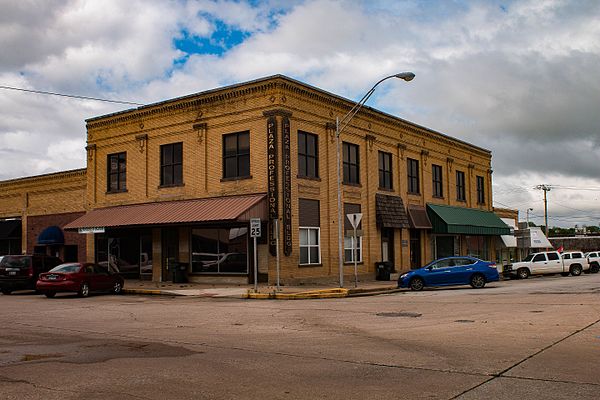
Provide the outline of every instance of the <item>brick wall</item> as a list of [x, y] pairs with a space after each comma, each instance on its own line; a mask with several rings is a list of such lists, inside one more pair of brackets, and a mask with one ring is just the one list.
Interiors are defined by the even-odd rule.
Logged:
[[[352, 103], [284, 78], [273, 79], [186, 97], [111, 116], [96, 118], [88, 121], [88, 179], [87, 196], [89, 208], [128, 204], [251, 193], [267, 193], [267, 118], [265, 112], [277, 110], [290, 114], [291, 134], [293, 250], [291, 257], [282, 257], [282, 279], [289, 280], [337, 276], [338, 269], [336, 140], [330, 124], [349, 110]], [[384, 193], [402, 196], [405, 205], [412, 203], [423, 205], [428, 202], [491, 210], [491, 154], [487, 151], [418, 126], [366, 109], [356, 116], [342, 134], [342, 140], [357, 144], [360, 152], [360, 186], [342, 186], [344, 202], [360, 203], [363, 211], [364, 249], [364, 263], [359, 266], [361, 273], [373, 274], [375, 262], [380, 260], [380, 231], [376, 228], [375, 207], [375, 194], [378, 190], [378, 150], [393, 154], [393, 191]], [[319, 200], [321, 208], [321, 266], [299, 267], [298, 212], [298, 197]], [[222, 135], [249, 130], [251, 153], [251, 179], [222, 181]], [[183, 142], [183, 186], [159, 188], [160, 145], [174, 142]], [[297, 135], [298, 129], [318, 135], [319, 157], [319, 180], [297, 179]], [[127, 151], [127, 193], [106, 193], [107, 155]], [[406, 157], [420, 160], [421, 194], [407, 195]], [[408, 246], [401, 246], [402, 240], [408, 240], [408, 230], [396, 232], [395, 264], [398, 270], [409, 269]], [[443, 166], [444, 199], [432, 198], [431, 163]], [[466, 180], [466, 201], [456, 201], [455, 170], [464, 171]], [[486, 201], [481, 205], [476, 202], [476, 175], [485, 177]], [[275, 260], [271, 256], [267, 259], [270, 278], [275, 276]], [[281, 114], [278, 120], [279, 167], [281, 168]], [[424, 256], [428, 256], [429, 242], [423, 242]], [[280, 196], [282, 173], [279, 169], [279, 192]]]
[[[53, 226], [57, 226], [62, 229], [63, 226], [85, 214], [84, 212], [78, 212], [76, 213], [53, 214], [37, 216], [31, 216], [27, 217], [27, 248], [29, 253], [33, 252], [34, 247], [36, 246], [38, 237], [41, 232], [48, 227]], [[65, 241], [64, 245], [78, 245], [78, 261], [86, 261], [86, 236], [73, 231], [63, 231]], [[64, 260], [64, 249], [59, 249], [60, 254], [60, 258]]]

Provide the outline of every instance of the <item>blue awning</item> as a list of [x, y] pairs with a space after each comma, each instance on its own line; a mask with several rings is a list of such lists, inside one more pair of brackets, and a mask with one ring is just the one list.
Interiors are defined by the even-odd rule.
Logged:
[[40, 245], [59, 245], [64, 244], [64, 235], [62, 230], [57, 226], [51, 226], [46, 228], [42, 231], [38, 237], [37, 243]]

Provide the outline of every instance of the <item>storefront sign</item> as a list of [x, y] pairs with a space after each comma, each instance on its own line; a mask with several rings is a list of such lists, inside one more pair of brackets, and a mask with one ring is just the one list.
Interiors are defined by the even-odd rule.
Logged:
[[269, 232], [269, 250], [272, 256], [276, 256], [276, 240], [273, 221], [278, 218], [278, 167], [277, 158], [278, 154], [277, 141], [277, 121], [275, 116], [268, 117], [267, 126], [267, 175], [268, 189], [267, 198], [268, 204]]
[[86, 228], [79, 228], [78, 231], [79, 234], [100, 233], [104, 233], [105, 232], [105, 228], [103, 227], [88, 227]]
[[292, 252], [292, 230], [291, 211], [292, 207], [291, 202], [291, 148], [290, 125], [289, 118], [285, 115], [282, 119], [282, 152], [283, 174], [282, 190], [283, 192], [283, 241], [284, 253], [286, 256], [290, 256]]

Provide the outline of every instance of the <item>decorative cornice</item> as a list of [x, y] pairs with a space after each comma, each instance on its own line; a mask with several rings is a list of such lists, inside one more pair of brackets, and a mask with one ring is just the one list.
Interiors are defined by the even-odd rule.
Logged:
[[[197, 109], [202, 105], [225, 101], [244, 96], [252, 95], [275, 89], [289, 92], [342, 110], [349, 110], [354, 106], [355, 102], [334, 94], [282, 75], [276, 75], [270, 77], [190, 95], [115, 113], [86, 120], [88, 130], [131, 120], [139, 120], [153, 115], [182, 110]], [[435, 141], [439, 143], [466, 148], [489, 158], [491, 151], [460, 140], [366, 106], [360, 110], [361, 117], [382, 123]]]
[[13, 179], [2, 181], [0, 181], [0, 186], [5, 186], [31, 183], [44, 180], [53, 180], [73, 178], [86, 176], [87, 171], [84, 167], [83, 169], [69, 170], [60, 172], [27, 177]]
[[288, 110], [283, 109], [279, 108], [280, 109], [276, 109], [268, 110], [263, 112], [263, 116], [268, 117], [275, 116], [288, 117], [288, 118], [292, 116], [292, 112]]

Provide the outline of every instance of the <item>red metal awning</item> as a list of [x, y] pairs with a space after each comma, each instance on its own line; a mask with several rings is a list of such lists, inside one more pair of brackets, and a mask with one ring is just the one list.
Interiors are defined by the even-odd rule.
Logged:
[[430, 220], [427, 214], [425, 206], [410, 204], [408, 206], [408, 217], [410, 228], [415, 229], [432, 229], [432, 225]]
[[252, 218], [267, 219], [266, 194], [220, 197], [201, 199], [161, 202], [119, 206], [97, 209], [90, 211], [81, 217], [64, 226], [66, 230], [85, 228], [160, 225], [171, 224], [212, 222], [245, 222]]

